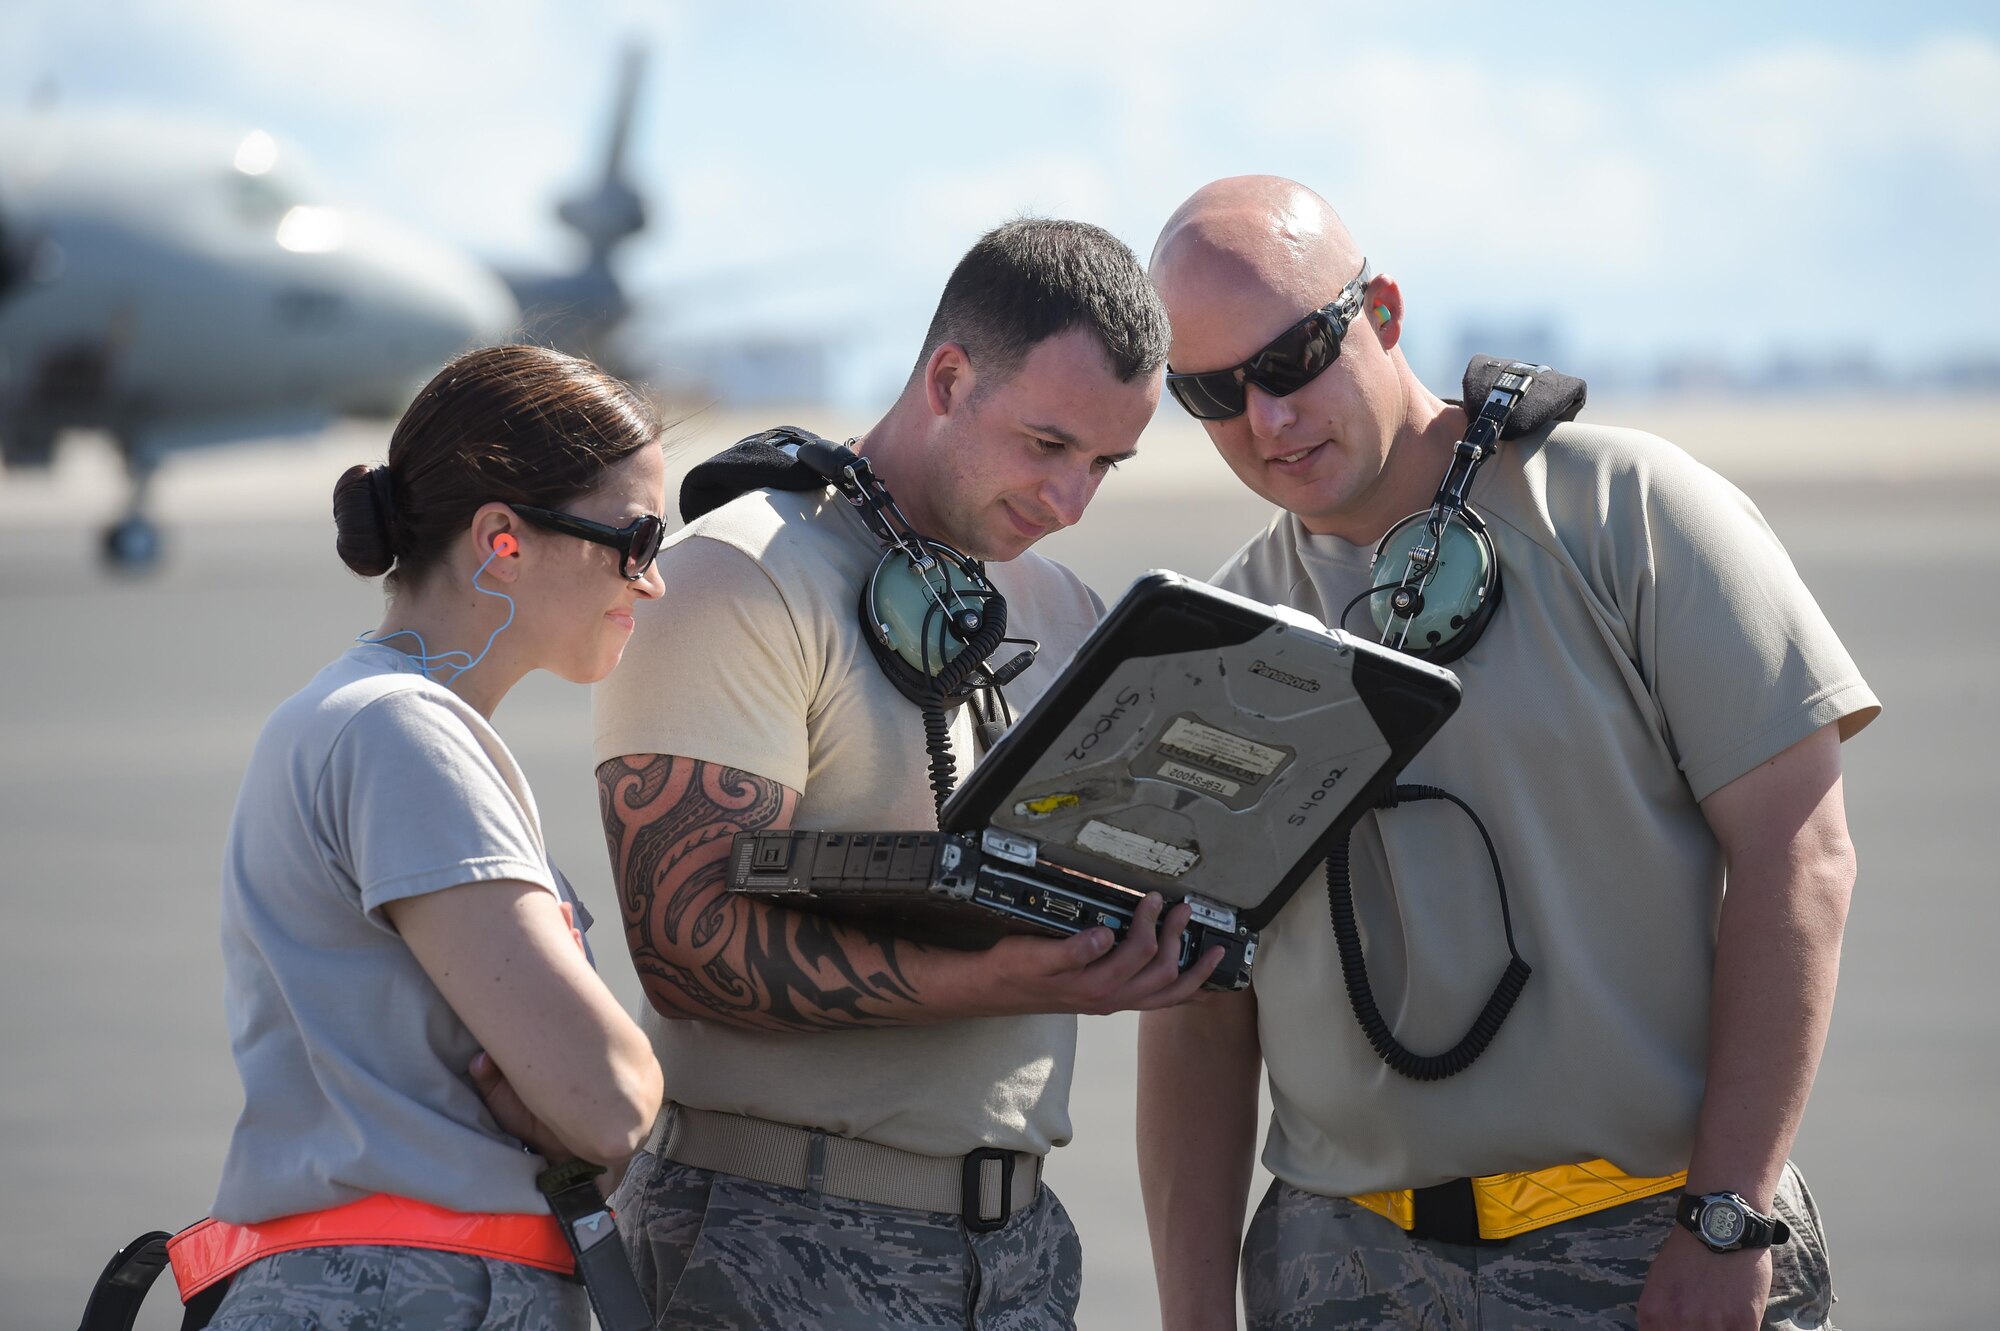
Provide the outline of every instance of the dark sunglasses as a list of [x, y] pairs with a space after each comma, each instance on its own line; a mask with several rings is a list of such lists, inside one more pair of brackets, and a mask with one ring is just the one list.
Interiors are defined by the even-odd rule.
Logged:
[[1360, 271], [1333, 302], [1306, 315], [1239, 366], [1197, 373], [1176, 373], [1169, 367], [1165, 386], [1188, 413], [1200, 420], [1220, 420], [1239, 416], [1247, 409], [1246, 384], [1253, 384], [1280, 398], [1305, 386], [1336, 361], [1344, 335], [1359, 314], [1372, 273], [1365, 257]]
[[641, 579], [659, 553], [665, 532], [664, 518], [653, 514], [643, 514], [624, 527], [616, 528], [554, 510], [509, 503], [508, 507], [522, 518], [539, 527], [610, 547], [620, 552], [624, 578], [633, 581]]

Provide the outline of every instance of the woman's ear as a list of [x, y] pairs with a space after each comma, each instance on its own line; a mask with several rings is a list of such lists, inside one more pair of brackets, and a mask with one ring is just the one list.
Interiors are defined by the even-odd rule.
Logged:
[[512, 582], [518, 575], [523, 550], [522, 535], [526, 529], [517, 516], [505, 504], [494, 502], [482, 506], [474, 515], [469, 531], [475, 565], [484, 565], [487, 575]]

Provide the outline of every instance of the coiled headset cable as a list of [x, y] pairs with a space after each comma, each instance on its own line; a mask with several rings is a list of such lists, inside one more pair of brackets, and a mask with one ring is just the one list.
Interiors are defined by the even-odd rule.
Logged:
[[1417, 1054], [1397, 1040], [1380, 1011], [1370, 986], [1353, 903], [1349, 867], [1349, 837], [1344, 834], [1327, 859], [1330, 917], [1346, 986], [1355, 1016], [1372, 1048], [1393, 1071], [1417, 1081], [1437, 1081], [1463, 1072], [1483, 1054], [1518, 999], [1533, 970], [1516, 948], [1503, 873], [1491, 838], [1479, 817], [1462, 799], [1433, 785], [1410, 784], [1394, 786], [1375, 806], [1389, 810], [1405, 802], [1435, 799], [1449, 801], [1465, 813], [1479, 831], [1492, 865], [1510, 960], [1470, 1030], [1452, 1048], [1435, 1055]]
[[932, 618], [942, 612], [936, 605], [926, 614], [923, 636], [922, 672], [930, 679], [928, 694], [919, 702], [935, 807], [941, 819], [943, 806], [956, 785], [956, 762], [950, 748], [947, 708], [956, 699], [975, 689], [998, 694], [999, 683], [985, 662], [1006, 640], [1007, 610], [1005, 599], [994, 593], [983, 598], [980, 628], [963, 642], [962, 649], [948, 662], [933, 668], [929, 655]]

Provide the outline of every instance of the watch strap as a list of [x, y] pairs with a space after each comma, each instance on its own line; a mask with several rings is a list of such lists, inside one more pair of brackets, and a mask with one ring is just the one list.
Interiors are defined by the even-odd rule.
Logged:
[[1786, 1222], [1775, 1215], [1764, 1216], [1745, 1206], [1745, 1232], [1739, 1248], [1763, 1248], [1785, 1243], [1790, 1238], [1790, 1229]]
[[1699, 1220], [1703, 1206], [1703, 1196], [1691, 1193], [1683, 1193], [1677, 1202], [1675, 1216], [1677, 1223], [1700, 1237]]

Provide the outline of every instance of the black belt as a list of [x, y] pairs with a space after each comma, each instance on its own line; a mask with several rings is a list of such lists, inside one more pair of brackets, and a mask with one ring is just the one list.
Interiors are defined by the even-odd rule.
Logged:
[[1479, 1231], [1472, 1179], [1462, 1177], [1432, 1186], [1413, 1190], [1413, 1224], [1407, 1232], [1413, 1238], [1471, 1246], [1493, 1247], [1504, 1246], [1509, 1240], [1482, 1237]]

